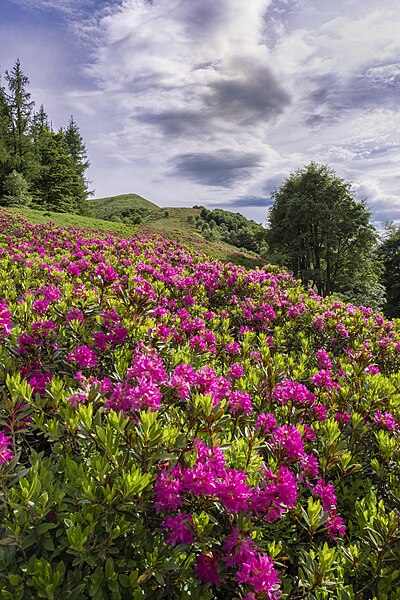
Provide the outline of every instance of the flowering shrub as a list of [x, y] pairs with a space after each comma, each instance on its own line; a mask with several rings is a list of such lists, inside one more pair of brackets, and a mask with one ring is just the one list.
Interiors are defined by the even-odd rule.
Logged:
[[334, 600], [399, 599], [400, 569], [400, 441], [400, 335], [397, 325], [368, 309], [320, 299], [313, 291], [306, 291], [289, 274], [268, 266], [254, 271], [208, 260], [176, 243], [152, 235], [128, 239], [47, 225], [34, 226], [4, 211], [0, 216], [0, 387], [0, 592], [3, 599], [161, 599]]

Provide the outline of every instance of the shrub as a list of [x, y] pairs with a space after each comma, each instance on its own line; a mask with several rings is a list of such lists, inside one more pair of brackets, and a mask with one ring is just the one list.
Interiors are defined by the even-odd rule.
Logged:
[[397, 599], [400, 579], [399, 462], [400, 335], [396, 325], [370, 309], [322, 299], [306, 290], [288, 274], [271, 267], [252, 271], [208, 259], [158, 236], [123, 238], [76, 229], [60, 229], [51, 224], [33, 226], [4, 211], [0, 219], [0, 276], [3, 282], [0, 310], [1, 359], [0, 444], [0, 593], [4, 599], [238, 599]]

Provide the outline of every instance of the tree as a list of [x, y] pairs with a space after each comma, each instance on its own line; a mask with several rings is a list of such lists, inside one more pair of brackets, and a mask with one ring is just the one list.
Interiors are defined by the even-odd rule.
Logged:
[[64, 141], [69, 158], [71, 166], [76, 175], [75, 179], [74, 194], [80, 207], [80, 213], [90, 214], [90, 207], [87, 201], [89, 194], [88, 186], [89, 182], [85, 177], [85, 173], [90, 164], [87, 155], [87, 151], [77, 124], [71, 115], [67, 128], [59, 131], [64, 135]]
[[378, 251], [383, 263], [383, 273], [381, 281], [386, 288], [386, 304], [384, 308], [385, 314], [391, 318], [400, 318], [400, 226], [396, 226], [392, 223], [387, 223], [385, 233], [381, 242], [378, 247]]
[[80, 213], [80, 198], [76, 191], [79, 187], [80, 181], [78, 176], [72, 165], [62, 132], [55, 133], [48, 129], [44, 129], [41, 136], [42, 142], [40, 149], [40, 160], [41, 168], [38, 177], [35, 181], [36, 202], [44, 208], [58, 212], [73, 212]]
[[0, 198], [4, 192], [4, 185], [5, 179], [9, 173], [11, 168], [11, 120], [9, 108], [6, 101], [4, 89], [0, 87]]
[[5, 72], [5, 78], [8, 84], [8, 91], [5, 95], [5, 99], [9, 108], [11, 120], [11, 134], [13, 146], [13, 167], [18, 171], [26, 175], [28, 174], [31, 145], [29, 133], [29, 126], [34, 104], [31, 100], [31, 95], [26, 88], [29, 83], [29, 79], [22, 71], [19, 59], [17, 59], [13, 69]]
[[377, 233], [370, 221], [370, 213], [364, 202], [359, 202], [354, 199], [350, 190], [351, 184], [345, 182], [326, 166], [312, 163], [292, 174], [272, 195], [274, 202], [269, 213], [269, 223], [268, 240], [271, 252], [279, 262], [290, 268], [296, 277], [300, 277], [306, 285], [314, 285], [320, 295], [325, 296], [337, 292], [354, 295], [358, 294], [357, 285], [364, 285], [366, 275], [371, 286], [379, 279], [379, 272], [374, 257], [374, 248], [377, 238]]
[[5, 194], [1, 200], [1, 204], [5, 206], [21, 206], [30, 204], [32, 198], [29, 192], [29, 186], [23, 175], [14, 170], [5, 178], [4, 185], [4, 190]]

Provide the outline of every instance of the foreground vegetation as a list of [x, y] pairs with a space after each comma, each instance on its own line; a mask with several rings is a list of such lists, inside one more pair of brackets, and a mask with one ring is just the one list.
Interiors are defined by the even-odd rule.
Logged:
[[0, 598], [26, 600], [35, 597], [53, 599], [247, 599], [399, 600], [400, 596], [400, 453], [400, 333], [396, 325], [372, 310], [323, 299], [305, 289], [287, 273], [270, 266], [251, 271], [210, 260], [179, 244], [154, 235], [115, 236], [109, 232], [59, 228], [54, 224], [32, 225], [10, 212], [0, 214], [0, 276], [3, 282], [0, 315], [0, 386]]

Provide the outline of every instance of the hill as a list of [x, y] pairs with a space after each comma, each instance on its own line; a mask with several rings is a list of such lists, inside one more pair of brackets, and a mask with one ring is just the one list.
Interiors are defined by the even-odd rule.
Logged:
[[266, 231], [262, 225], [252, 220], [248, 219], [242, 214], [220, 209], [209, 210], [202, 206], [196, 206], [191, 208], [183, 207], [166, 207], [162, 208], [134, 194], [125, 195], [91, 200], [91, 206], [95, 217], [128, 224], [143, 224], [169, 231], [180, 236], [189, 233], [193, 236], [202, 238], [209, 241], [220, 241], [225, 242], [232, 246], [246, 250], [265, 258], [267, 246], [266, 241]]
[[132, 214], [132, 210], [136, 212], [141, 209], [149, 212], [161, 209], [157, 205], [136, 194], [123, 194], [115, 196], [100, 198], [90, 200], [90, 204], [93, 214], [96, 218], [107, 220], [112, 220], [118, 217], [122, 218], [127, 217]]

